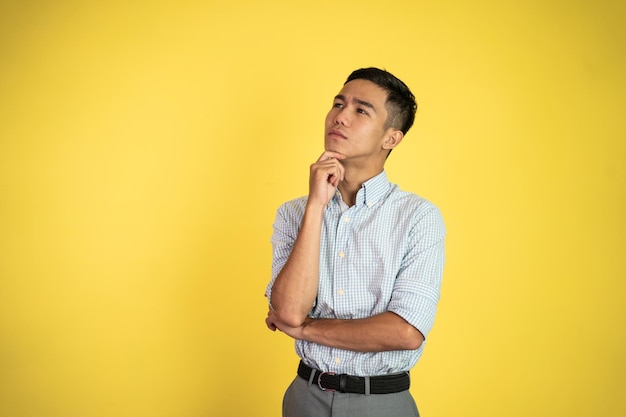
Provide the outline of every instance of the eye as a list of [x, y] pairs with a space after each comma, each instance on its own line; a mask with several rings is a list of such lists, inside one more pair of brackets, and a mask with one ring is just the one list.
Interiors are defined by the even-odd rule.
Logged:
[[357, 111], [359, 113], [366, 115], [368, 115], [368, 112], [362, 108], [357, 108], [356, 112]]
[[343, 103], [338, 102], [334, 102], [336, 103], [333, 103], [333, 107], [336, 108], [343, 108]]

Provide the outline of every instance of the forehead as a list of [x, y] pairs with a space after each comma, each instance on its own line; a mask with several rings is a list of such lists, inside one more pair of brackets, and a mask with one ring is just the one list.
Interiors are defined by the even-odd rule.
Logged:
[[383, 109], [387, 99], [388, 92], [376, 84], [370, 81], [362, 79], [357, 79], [349, 82], [344, 85], [339, 94], [343, 96], [350, 101], [355, 99], [362, 100], [372, 103], [377, 108]]

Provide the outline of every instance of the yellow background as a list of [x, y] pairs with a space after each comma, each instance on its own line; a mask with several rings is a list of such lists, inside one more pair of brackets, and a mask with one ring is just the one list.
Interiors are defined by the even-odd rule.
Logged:
[[388, 68], [411, 86], [420, 104], [415, 126], [387, 162], [392, 181], [437, 203], [443, 211], [448, 229], [447, 263], [438, 318], [424, 356], [413, 371], [413, 391], [423, 416], [588, 416], [623, 417], [626, 413], [625, 246], [626, 242], [626, 126], [626, 7], [624, 1], [324, 1], [316, 2], [194, 1], [166, 2], [86, 1], [0, 1], [0, 417], [124, 417], [279, 416], [283, 391], [294, 376], [297, 362], [290, 338], [266, 331], [264, 289], [270, 276], [271, 226], [277, 205], [307, 192], [308, 165], [322, 152], [323, 117], [349, 71], [366, 65]]

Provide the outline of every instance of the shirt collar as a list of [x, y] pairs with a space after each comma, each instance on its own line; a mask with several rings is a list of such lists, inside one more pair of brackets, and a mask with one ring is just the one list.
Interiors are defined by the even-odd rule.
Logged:
[[[390, 187], [390, 183], [384, 170], [377, 175], [364, 182], [357, 193], [356, 200], [356, 206], [365, 205], [369, 207], [372, 207], [382, 200], [387, 193]], [[341, 193], [337, 190], [335, 197], [341, 201]]]

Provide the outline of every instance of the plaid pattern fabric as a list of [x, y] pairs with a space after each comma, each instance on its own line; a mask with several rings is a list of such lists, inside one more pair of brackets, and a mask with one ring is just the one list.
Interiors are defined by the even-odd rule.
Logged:
[[[396, 313], [418, 329], [426, 337], [432, 327], [440, 292], [444, 261], [444, 246], [445, 228], [441, 214], [437, 207], [417, 195], [403, 191], [396, 185], [389, 182], [384, 171], [363, 184], [354, 206], [348, 207], [342, 200], [338, 191], [325, 210], [322, 228], [318, 298], [309, 315], [314, 318], [358, 319], [389, 311]], [[303, 341], [296, 341], [296, 352], [307, 365], [323, 371], [368, 376], [407, 371], [413, 367], [422, 354], [425, 342], [418, 350], [364, 353], [342, 350]], [[272, 278], [267, 288], [266, 294], [270, 300], [273, 282], [289, 257], [300, 227], [306, 204], [306, 196], [284, 203], [277, 211], [272, 239], [273, 251]]]

